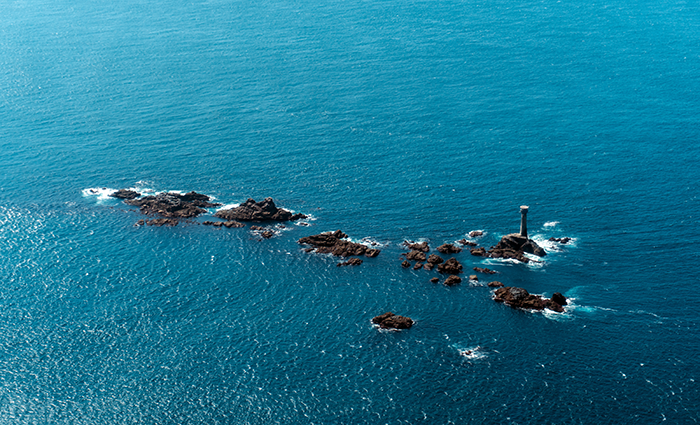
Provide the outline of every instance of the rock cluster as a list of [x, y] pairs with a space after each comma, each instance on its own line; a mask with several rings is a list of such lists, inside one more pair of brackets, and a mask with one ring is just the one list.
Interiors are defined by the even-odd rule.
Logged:
[[251, 197], [245, 202], [237, 207], [231, 209], [219, 210], [214, 216], [228, 220], [251, 221], [291, 221], [306, 218], [304, 214], [294, 214], [286, 209], [277, 208], [272, 198], [269, 197], [260, 202], [256, 202]]
[[438, 265], [438, 272], [446, 274], [456, 275], [462, 272], [463, 266], [453, 257], [442, 263]]
[[552, 237], [548, 239], [550, 240], [548, 241], [557, 242], [563, 244], [567, 244], [571, 239], [570, 237], [558, 238]]
[[498, 244], [487, 251], [487, 256], [494, 258], [500, 258], [515, 259], [524, 263], [531, 261], [526, 257], [524, 255], [524, 253], [530, 253], [540, 257], [546, 256], [546, 251], [532, 240], [517, 233], [513, 233], [502, 237]]
[[516, 308], [538, 310], [542, 310], [546, 308], [553, 311], [560, 312], [564, 311], [562, 305], [566, 305], [566, 300], [564, 296], [557, 292], [550, 300], [537, 295], [529, 294], [527, 290], [517, 287], [501, 287], [494, 292], [494, 300], [505, 304], [511, 307]]
[[495, 271], [487, 268], [486, 268], [475, 267], [472, 269], [479, 273], [490, 274], [494, 274], [499, 273]]
[[430, 250], [429, 246], [427, 242], [417, 243], [405, 241], [403, 244], [409, 248], [409, 249], [426, 253]]
[[328, 232], [305, 237], [298, 240], [299, 244], [311, 245], [313, 248], [307, 249], [307, 252], [314, 251], [318, 253], [329, 253], [336, 256], [348, 257], [351, 256], [359, 256], [376, 257], [380, 252], [380, 250], [369, 248], [364, 245], [344, 240], [348, 235], [339, 230], [333, 232]]
[[413, 320], [407, 317], [401, 316], [396, 315], [391, 312], [388, 312], [381, 315], [377, 316], [372, 319], [372, 323], [379, 325], [382, 329], [408, 329], [413, 326], [414, 322]]
[[462, 249], [452, 244], [443, 244], [437, 248], [438, 251], [443, 254], [448, 254], [459, 253], [463, 250]]
[[125, 189], [121, 189], [109, 195], [111, 197], [128, 200], [135, 199], [141, 196], [141, 194], [137, 192], [131, 190]]

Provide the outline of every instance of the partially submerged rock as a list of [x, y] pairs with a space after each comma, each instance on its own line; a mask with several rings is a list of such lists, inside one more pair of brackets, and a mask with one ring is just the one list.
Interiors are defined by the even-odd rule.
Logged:
[[438, 265], [438, 271], [441, 273], [456, 275], [462, 272], [463, 267], [455, 258], [451, 258], [443, 263]]
[[486, 268], [475, 267], [472, 269], [479, 273], [490, 274], [496, 274], [497, 272], [493, 270]]
[[478, 247], [470, 250], [471, 255], [476, 256], [486, 256], [487, 254], [486, 250], [482, 247]]
[[477, 243], [471, 241], [467, 241], [467, 240], [463, 238], [457, 242], [464, 246], [468, 246], [472, 247], [477, 246]]
[[434, 266], [435, 265], [440, 264], [444, 262], [444, 260], [443, 258], [439, 256], [434, 254], [430, 254], [427, 259], [427, 263], [429, 263]]
[[458, 253], [462, 251], [462, 249], [452, 244], [447, 244], [447, 243], [438, 247], [437, 250], [441, 253], [445, 254], [449, 254]]
[[543, 298], [539, 295], [529, 294], [527, 290], [517, 287], [502, 287], [494, 292], [494, 301], [501, 302], [513, 308], [529, 309], [536, 310], [542, 310], [546, 308], [556, 312], [563, 312], [564, 310], [561, 304], [554, 300], [557, 296], [550, 299]]
[[256, 202], [251, 197], [245, 202], [237, 207], [231, 209], [219, 210], [214, 216], [228, 220], [251, 221], [291, 221], [306, 218], [308, 217], [302, 214], [294, 214], [287, 210], [279, 208], [276, 206], [272, 198], [269, 197], [260, 202]]
[[157, 218], [159, 219], [146, 220], [145, 223], [149, 226], [155, 226], [159, 227], [164, 226], [175, 226], [179, 223], [177, 219], [167, 218]]
[[136, 199], [126, 199], [124, 202], [129, 205], [139, 207], [141, 213], [148, 215], [156, 215], [168, 218], [191, 218], [196, 217], [206, 212], [205, 208], [213, 208], [221, 204], [209, 202], [211, 198], [206, 195], [190, 192], [184, 195], [172, 192], [170, 193], [163, 193], [153, 196], [148, 196]]
[[337, 266], [354, 266], [361, 265], [363, 262], [363, 260], [359, 258], [351, 258], [347, 261], [343, 262], [337, 264]]
[[571, 239], [570, 237], [558, 238], [553, 237], [549, 238], [549, 241], [556, 242], [557, 242], [561, 244], [566, 244], [571, 241]]
[[333, 255], [346, 257], [353, 256], [359, 256], [376, 257], [380, 252], [379, 250], [370, 248], [361, 244], [343, 240], [348, 235], [338, 230], [334, 232], [328, 232], [305, 237], [298, 240], [298, 243], [313, 246], [311, 250], [320, 253], [329, 253]]
[[479, 276], [474, 274], [469, 276], [469, 280], [472, 281], [478, 282], [479, 281], [478, 277]]
[[407, 241], [406, 240], [403, 244], [412, 250], [424, 252], [426, 253], [430, 251], [430, 250], [429, 246], [427, 242], [416, 243]]
[[500, 288], [505, 286], [502, 282], [498, 281], [492, 281], [487, 284], [488, 287], [491, 287]]
[[453, 286], [460, 283], [462, 281], [460, 277], [455, 275], [449, 275], [444, 282], [445, 285], [448, 286]]
[[372, 319], [372, 323], [379, 325], [382, 329], [408, 329], [413, 326], [414, 322], [413, 320], [407, 317], [401, 316], [396, 315], [390, 312], [388, 312], [381, 315], [377, 316]]
[[227, 222], [219, 221], [214, 222], [212, 221], [205, 221], [201, 224], [206, 225], [208, 225], [216, 227], [237, 228], [241, 228], [246, 226], [244, 224], [236, 221], [225, 221]]
[[109, 195], [109, 196], [112, 197], [119, 199], [129, 200], [137, 198], [141, 196], [141, 194], [135, 191], [130, 190], [126, 189], [121, 189]]
[[411, 261], [426, 261], [426, 256], [424, 252], [415, 250], [413, 250], [406, 254], [405, 253], [406, 260]]
[[473, 237], [479, 237], [483, 235], [483, 231], [476, 230], [474, 231], [469, 232], [469, 237], [475, 238]]

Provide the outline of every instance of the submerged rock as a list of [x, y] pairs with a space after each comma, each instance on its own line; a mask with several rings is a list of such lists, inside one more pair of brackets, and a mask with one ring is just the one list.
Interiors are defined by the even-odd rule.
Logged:
[[414, 323], [414, 321], [408, 317], [400, 316], [394, 314], [390, 312], [388, 312], [381, 315], [377, 316], [372, 319], [372, 323], [376, 324], [385, 329], [408, 329], [412, 327]]
[[474, 267], [473, 270], [475, 270], [477, 272], [487, 274], [496, 274], [497, 272], [493, 270], [486, 268]]
[[346, 257], [353, 256], [359, 256], [376, 257], [380, 252], [379, 250], [370, 248], [364, 245], [344, 240], [348, 235], [339, 230], [333, 232], [328, 232], [305, 237], [298, 240], [298, 244], [310, 245], [314, 247], [312, 250], [318, 253], [329, 253], [333, 255]]
[[157, 218], [159, 219], [146, 220], [145, 223], [149, 226], [155, 226], [159, 227], [164, 226], [175, 226], [179, 223], [177, 219], [167, 218]]
[[363, 260], [359, 258], [351, 258], [347, 261], [343, 262], [337, 264], [337, 266], [354, 266], [361, 265], [363, 262]]
[[291, 221], [299, 219], [307, 218], [307, 216], [300, 214], [294, 214], [287, 210], [279, 208], [276, 206], [272, 198], [269, 197], [260, 202], [256, 202], [251, 197], [245, 202], [237, 207], [230, 209], [218, 211], [214, 216], [228, 220], [251, 221]]

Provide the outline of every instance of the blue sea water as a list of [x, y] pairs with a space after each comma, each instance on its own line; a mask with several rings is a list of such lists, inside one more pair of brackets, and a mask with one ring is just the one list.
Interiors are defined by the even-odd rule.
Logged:
[[[413, 424], [479, 423], [684, 424], [700, 421], [700, 336], [696, 290], [700, 273], [700, 144], [700, 5], [687, 1], [476, 0], [280, 1], [219, 0], [178, 2], [6, 0], [0, 8], [0, 423]], [[519, 230], [519, 205], [530, 205], [529, 232], [550, 251], [543, 263], [525, 265], [456, 254], [468, 275], [475, 266], [497, 269], [494, 279], [543, 295], [562, 292], [573, 301], [563, 314], [516, 311], [492, 301], [485, 274], [479, 283], [447, 287], [428, 282], [437, 273], [400, 267], [403, 240], [427, 240], [433, 248], [483, 229], [479, 244], [491, 247], [502, 235]], [[279, 206], [311, 215], [310, 226], [289, 225], [271, 240], [261, 240], [248, 229], [219, 229], [184, 222], [174, 228], [134, 227], [139, 212], [104, 194], [118, 188], [158, 191], [197, 190], [227, 205], [272, 196]], [[335, 229], [381, 244], [382, 253], [357, 267], [335, 267], [339, 259], [303, 252], [298, 238]], [[389, 310], [417, 321], [411, 330], [390, 333], [373, 328], [370, 318]], [[560, 248], [544, 242], [551, 236], [575, 238]]]

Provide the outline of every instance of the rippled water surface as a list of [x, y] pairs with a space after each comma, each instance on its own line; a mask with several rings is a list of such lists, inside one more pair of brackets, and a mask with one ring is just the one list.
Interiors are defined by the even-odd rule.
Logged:
[[[17, 1], [4, 4], [0, 28], [0, 423], [229, 423], [233, 424], [426, 423], [695, 423], [700, 419], [698, 301], [692, 294], [700, 273], [699, 129], [700, 10], [693, 2], [467, 1], [288, 2], [194, 1], [175, 5], [165, 2]], [[249, 229], [218, 229], [197, 224], [213, 214], [173, 227], [135, 227], [139, 211], [105, 195], [119, 187], [151, 191], [199, 191], [229, 205], [271, 196], [279, 206], [310, 215], [309, 226], [290, 224], [265, 241]], [[471, 256], [467, 250], [454, 255], [465, 267], [462, 284], [452, 287], [429, 283], [437, 273], [400, 267], [403, 240], [427, 240], [433, 248], [483, 229], [479, 244], [487, 248], [519, 227], [519, 205], [530, 205], [529, 234], [549, 251], [543, 262], [525, 265]], [[337, 267], [338, 258], [304, 252], [298, 238], [340, 228], [353, 239], [380, 243], [381, 254], [356, 267]], [[572, 301], [563, 314], [516, 311], [491, 301], [490, 279], [548, 296], [560, 291]], [[369, 320], [387, 310], [415, 319], [415, 327], [399, 332], [377, 330]], [[500, 273], [469, 283], [472, 267], [489, 267]], [[549, 244], [547, 238], [573, 237], [568, 245]]]

